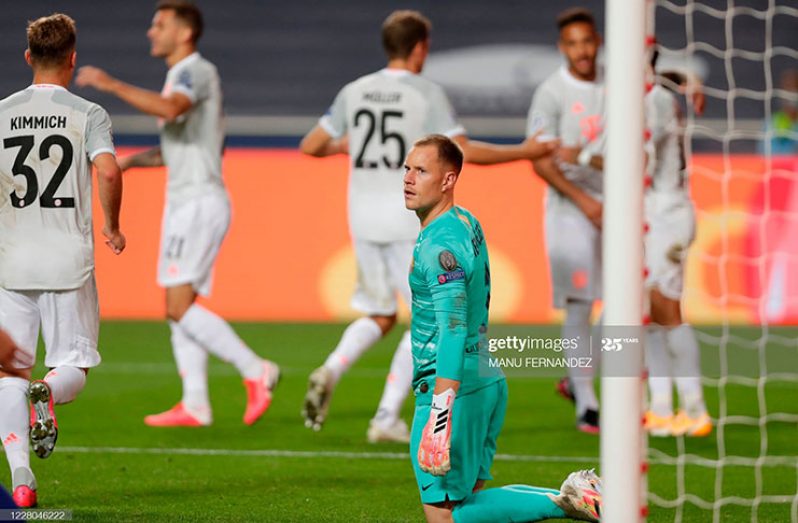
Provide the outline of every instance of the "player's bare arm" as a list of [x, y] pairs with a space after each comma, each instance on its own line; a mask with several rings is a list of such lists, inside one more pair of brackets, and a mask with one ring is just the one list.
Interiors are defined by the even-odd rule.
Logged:
[[113, 94], [133, 107], [145, 113], [171, 121], [188, 111], [192, 106], [192, 102], [185, 94], [175, 93], [165, 96], [160, 93], [131, 85], [115, 78], [99, 68], [91, 66], [85, 66], [80, 68], [76, 77], [76, 84], [81, 87], [92, 87], [101, 91]]
[[316, 157], [324, 157], [339, 154], [348, 154], [348, 137], [344, 136], [338, 139], [333, 137], [322, 127], [317, 124], [302, 140], [300, 146], [300, 151], [305, 154]]
[[105, 243], [117, 256], [125, 249], [126, 240], [120, 229], [119, 221], [122, 193], [122, 172], [118, 165], [114, 156], [109, 153], [101, 153], [93, 161], [97, 174], [99, 196], [105, 220], [105, 224], [102, 231], [107, 239]]
[[162, 155], [161, 148], [158, 146], [144, 151], [123, 157], [118, 160], [119, 167], [123, 172], [131, 168], [163, 167], [164, 163]]
[[546, 183], [571, 200], [588, 218], [597, 228], [601, 228], [603, 208], [602, 203], [591, 196], [570, 181], [566, 179], [561, 170], [557, 167], [554, 156], [550, 155], [533, 162], [535, 171]]
[[599, 171], [603, 171], [603, 156], [590, 153], [579, 147], [559, 147], [555, 153], [555, 157], [559, 162], [587, 166]]
[[538, 141], [540, 132], [518, 144], [508, 145], [501, 145], [471, 140], [465, 135], [459, 135], [452, 138], [463, 150], [466, 162], [483, 165], [489, 165], [519, 160], [534, 160], [548, 156], [554, 151], [558, 143], [557, 141]]

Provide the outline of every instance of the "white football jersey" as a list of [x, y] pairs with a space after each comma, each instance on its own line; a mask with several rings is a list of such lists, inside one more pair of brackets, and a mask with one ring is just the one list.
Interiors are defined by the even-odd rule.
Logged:
[[[541, 140], [550, 139], [559, 139], [562, 146], [584, 148], [598, 139], [602, 133], [603, 123], [604, 88], [603, 83], [582, 81], [574, 77], [564, 65], [550, 76], [536, 89], [528, 115], [527, 126], [527, 136], [531, 136], [542, 130]], [[593, 196], [600, 199], [603, 191], [603, 176], [601, 172], [591, 168], [577, 165], [561, 164], [564, 176]], [[565, 199], [557, 191], [549, 188], [548, 197], [550, 203], [556, 203]]]
[[416, 239], [419, 231], [418, 219], [413, 212], [406, 209], [403, 194], [404, 160], [413, 143], [427, 134], [438, 133], [451, 137], [466, 133], [458, 123], [453, 110], [442, 88], [427, 79], [405, 70], [384, 69], [358, 79], [347, 85], [339, 92], [327, 113], [318, 122], [334, 139], [348, 134], [350, 169], [348, 196], [349, 222], [352, 235], [355, 239], [382, 242]]
[[686, 192], [684, 157], [681, 145], [681, 131], [682, 127], [678, 103], [674, 95], [663, 86], [655, 85], [645, 97], [645, 106], [646, 126], [651, 134], [650, 141], [652, 148], [652, 178], [652, 187], [654, 191], [671, 193]]
[[226, 194], [222, 178], [222, 157], [224, 137], [224, 129], [221, 86], [216, 67], [195, 52], [171, 67], [167, 74], [162, 94], [180, 93], [188, 97], [193, 105], [187, 112], [172, 121], [159, 120], [162, 157], [168, 170], [167, 195], [167, 205], [176, 205], [211, 192]]
[[101, 153], [114, 153], [109, 116], [103, 108], [71, 93], [62, 87], [48, 84], [35, 84], [0, 101], [0, 128], [2, 132], [2, 146], [0, 150], [0, 287], [11, 290], [66, 290], [79, 288], [92, 275], [94, 264], [92, 218], [92, 193], [91, 162]]

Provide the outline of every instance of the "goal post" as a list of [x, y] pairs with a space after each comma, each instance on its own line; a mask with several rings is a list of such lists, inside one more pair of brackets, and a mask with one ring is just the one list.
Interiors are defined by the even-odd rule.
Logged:
[[642, 425], [643, 364], [642, 325], [643, 307], [643, 219], [644, 125], [643, 102], [645, 86], [644, 65], [647, 3], [640, 0], [606, 0], [606, 113], [607, 145], [604, 169], [603, 248], [603, 288], [605, 337], [609, 329], [626, 329], [640, 333], [638, 344], [625, 344], [622, 350], [603, 354], [601, 390], [602, 417], [601, 424], [601, 464], [604, 510], [602, 520], [617, 523], [633, 523], [644, 519], [643, 459], [644, 443]]

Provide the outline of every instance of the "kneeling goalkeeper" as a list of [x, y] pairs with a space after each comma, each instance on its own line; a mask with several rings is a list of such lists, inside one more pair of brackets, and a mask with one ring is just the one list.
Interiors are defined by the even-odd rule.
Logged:
[[404, 193], [406, 207], [416, 212], [422, 228], [416, 243], [409, 278], [413, 296], [411, 330], [416, 404], [412, 430], [410, 454], [426, 517], [429, 522], [483, 522], [537, 521], [552, 518], [570, 518], [598, 522], [601, 509], [601, 479], [591, 471], [578, 471], [569, 475], [559, 490], [518, 485], [482, 490], [485, 481], [492, 479], [490, 472], [507, 405], [507, 383], [501, 370], [479, 362], [488, 355], [481, 347], [485, 346], [490, 298], [490, 271], [487, 247], [480, 224], [469, 211], [454, 205], [454, 190], [463, 162], [463, 153], [453, 141], [442, 135], [431, 135], [416, 141], [405, 162]]

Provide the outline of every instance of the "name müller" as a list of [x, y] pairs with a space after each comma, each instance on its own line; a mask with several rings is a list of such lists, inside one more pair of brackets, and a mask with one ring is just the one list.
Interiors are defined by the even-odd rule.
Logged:
[[51, 115], [49, 116], [20, 116], [11, 118], [10, 123], [10, 130], [39, 129], [51, 129], [66, 128], [67, 120], [66, 116], [59, 116]]

